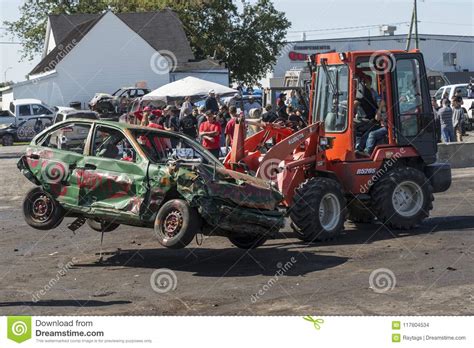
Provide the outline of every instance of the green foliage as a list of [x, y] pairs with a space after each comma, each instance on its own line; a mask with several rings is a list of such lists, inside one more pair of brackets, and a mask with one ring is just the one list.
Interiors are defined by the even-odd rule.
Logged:
[[212, 57], [226, 64], [230, 71], [232, 80], [250, 84], [254, 83], [264, 76], [275, 62], [290, 23], [285, 17], [284, 13], [277, 11], [270, 0], [258, 0], [254, 5], [243, 0], [240, 7], [230, 0], [70, 0], [27, 0], [20, 8], [21, 17], [17, 21], [4, 23], [11, 35], [20, 39], [23, 44], [23, 52], [22, 59], [31, 59], [43, 49], [47, 20], [49, 14], [101, 13], [107, 10], [111, 10], [116, 13], [125, 12], [132, 12], [155, 11], [170, 7], [179, 16], [197, 59]]

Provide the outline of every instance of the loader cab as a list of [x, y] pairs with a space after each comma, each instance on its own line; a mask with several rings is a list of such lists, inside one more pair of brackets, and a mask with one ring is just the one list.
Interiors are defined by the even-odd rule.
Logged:
[[[309, 122], [323, 121], [326, 133], [335, 139], [333, 148], [326, 151], [327, 159], [335, 161], [366, 161], [374, 157], [378, 148], [388, 147], [413, 146], [426, 164], [435, 162], [437, 149], [434, 117], [430, 102], [429, 88], [422, 55], [416, 51], [394, 51], [372, 52], [354, 52], [319, 54], [311, 57], [313, 67]], [[375, 147], [365, 156], [358, 155], [358, 148], [365, 143], [361, 139], [366, 141], [369, 132], [386, 126], [387, 133], [382, 137], [378, 138]]]

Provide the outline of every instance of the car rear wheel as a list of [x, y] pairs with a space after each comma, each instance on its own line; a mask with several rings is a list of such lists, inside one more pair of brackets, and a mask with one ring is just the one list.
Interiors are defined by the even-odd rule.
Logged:
[[237, 235], [233, 236], [229, 236], [229, 241], [237, 247], [243, 249], [254, 249], [258, 247], [263, 245], [265, 243], [267, 239], [265, 236], [259, 235]]
[[64, 210], [56, 200], [48, 193], [44, 191], [40, 187], [36, 187], [28, 192], [23, 202], [23, 211], [26, 223], [33, 228], [41, 230], [49, 230], [59, 226], [64, 217]]
[[193, 239], [197, 232], [201, 230], [202, 221], [197, 209], [190, 207], [188, 203], [181, 199], [172, 199], [164, 204], [160, 209], [155, 220], [154, 228], [154, 232], [157, 237], [160, 244], [168, 248], [176, 249], [186, 247]]
[[89, 227], [95, 231], [100, 232], [110, 232], [116, 229], [121, 225], [119, 224], [108, 221], [100, 219], [87, 219], [87, 223]]
[[2, 136], [2, 145], [5, 146], [12, 146], [14, 141], [13, 136], [9, 134]]
[[292, 222], [292, 226], [299, 239], [306, 242], [321, 241], [331, 239], [339, 235], [343, 231], [346, 212], [345, 201], [340, 184], [336, 181], [332, 179], [318, 177], [307, 180], [300, 185], [295, 191], [294, 202], [290, 209], [290, 217]]

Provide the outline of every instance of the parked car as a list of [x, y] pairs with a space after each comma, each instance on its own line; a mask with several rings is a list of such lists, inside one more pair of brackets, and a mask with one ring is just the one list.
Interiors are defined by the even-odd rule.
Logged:
[[442, 87], [438, 89], [434, 96], [440, 106], [441, 100], [443, 96], [447, 93], [449, 100], [454, 96], [457, 90], [461, 90], [461, 95], [463, 99], [463, 103], [462, 107], [464, 111], [466, 121], [466, 126], [468, 130], [472, 130], [474, 122], [474, 97], [468, 98], [468, 94], [467, 89], [468, 84], [466, 83], [464, 84], [457, 84], [447, 85]]
[[89, 103], [90, 109], [98, 112], [102, 114], [121, 114], [126, 111], [128, 106], [130, 102], [137, 98], [141, 97], [150, 92], [150, 90], [145, 88], [127, 87], [123, 87], [111, 94], [103, 93], [96, 93]]
[[[18, 167], [26, 177], [38, 186], [27, 193], [23, 205], [25, 220], [32, 227], [43, 230], [53, 229], [59, 225], [65, 216], [77, 217], [72, 225], [76, 229], [87, 221], [92, 229], [102, 232], [112, 231], [121, 224], [154, 228], [154, 235], [162, 245], [169, 248], [181, 248], [190, 243], [197, 233], [226, 236], [239, 248], [253, 248], [259, 246], [283, 226], [284, 217], [277, 207], [283, 197], [271, 183], [248, 175], [228, 170], [208, 151], [195, 141], [180, 134], [144, 127], [108, 121], [94, 121], [85, 119], [60, 122], [36, 136], [18, 163]], [[66, 130], [81, 135], [81, 139], [66, 139], [58, 144], [57, 139]]]
[[88, 119], [95, 120], [99, 119], [99, 115], [97, 112], [89, 110], [79, 110], [71, 108], [63, 108], [63, 109], [57, 112], [54, 118], [53, 124], [60, 122], [71, 119], [71, 118], [78, 119]]
[[55, 114], [54, 109], [36, 99], [16, 99], [11, 102], [9, 108], [8, 113], [4, 112], [0, 114], [0, 134], [2, 145], [7, 146], [12, 145], [14, 141], [29, 141], [37, 134], [46, 128], [50, 125]]

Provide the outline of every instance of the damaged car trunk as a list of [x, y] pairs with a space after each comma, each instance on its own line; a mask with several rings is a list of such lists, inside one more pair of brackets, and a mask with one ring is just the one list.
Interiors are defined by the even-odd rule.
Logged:
[[188, 245], [197, 233], [226, 236], [237, 246], [243, 248], [253, 248], [262, 244], [283, 226], [284, 215], [277, 208], [283, 196], [268, 182], [225, 169], [223, 165], [198, 143], [182, 135], [154, 129], [104, 121], [70, 120], [58, 124], [39, 134], [32, 142], [17, 165], [25, 176], [38, 186], [27, 194], [23, 207], [26, 222], [33, 227], [41, 229], [54, 228], [60, 224], [65, 216], [77, 217], [70, 229], [77, 229], [85, 222], [96, 231], [110, 232], [121, 224], [150, 227], [161, 244], [170, 248], [179, 248]]

